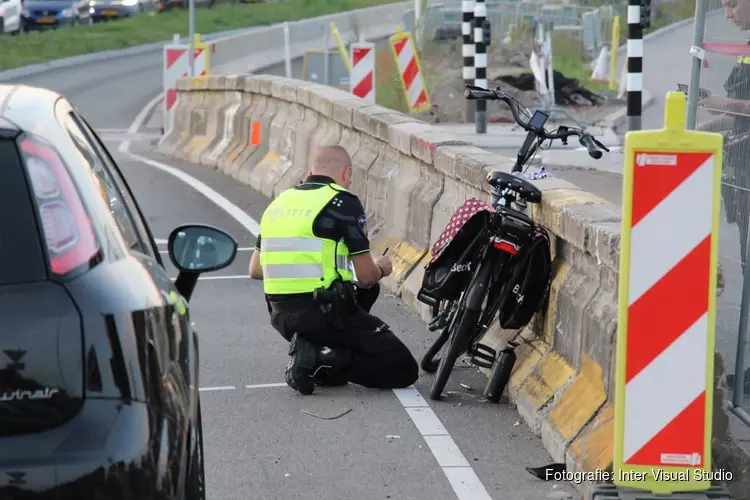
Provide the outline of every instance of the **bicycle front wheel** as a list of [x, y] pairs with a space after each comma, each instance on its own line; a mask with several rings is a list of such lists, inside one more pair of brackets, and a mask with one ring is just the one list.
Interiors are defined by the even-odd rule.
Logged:
[[472, 331], [476, 328], [481, 312], [469, 309], [464, 309], [460, 314], [458, 325], [455, 322], [447, 352], [441, 358], [430, 392], [430, 398], [433, 400], [439, 400], [446, 385], [455, 364], [459, 356], [468, 349]]

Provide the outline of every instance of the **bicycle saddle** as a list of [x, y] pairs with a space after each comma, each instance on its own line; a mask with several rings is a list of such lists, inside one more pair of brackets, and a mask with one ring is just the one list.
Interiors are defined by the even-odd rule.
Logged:
[[539, 203], [542, 197], [542, 193], [535, 185], [519, 176], [509, 173], [501, 171], [492, 171], [487, 176], [487, 181], [494, 189], [502, 189], [507, 188], [516, 193], [521, 198], [532, 203]]

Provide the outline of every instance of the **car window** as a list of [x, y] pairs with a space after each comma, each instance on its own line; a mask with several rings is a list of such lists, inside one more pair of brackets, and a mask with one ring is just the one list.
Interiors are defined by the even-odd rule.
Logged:
[[146, 254], [146, 247], [140, 239], [122, 196], [114, 181], [105, 168], [101, 159], [74, 118], [70, 115], [65, 115], [62, 121], [74, 144], [95, 175], [102, 195], [110, 209], [110, 210], [128, 248]]
[[158, 250], [153, 242], [153, 237], [144, 216], [137, 204], [127, 183], [106, 147], [95, 132], [81, 115], [73, 114], [73, 117], [77, 124], [82, 128], [89, 138], [91, 143], [99, 154], [105, 166], [107, 171], [117, 186], [128, 209], [135, 226], [135, 229], [145, 247], [148, 247], [149, 251], [143, 252], [155, 258], [161, 263], [161, 259]]

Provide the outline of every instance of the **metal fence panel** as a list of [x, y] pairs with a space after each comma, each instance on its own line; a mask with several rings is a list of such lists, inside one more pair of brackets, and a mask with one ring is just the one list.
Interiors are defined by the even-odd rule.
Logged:
[[[522, 25], [529, 27], [536, 21], [552, 24], [559, 29], [580, 30], [586, 49], [592, 54], [598, 53], [603, 43], [609, 43], [613, 17], [626, 15], [626, 6], [605, 5], [600, 7], [507, 0], [492, 0], [486, 2], [488, 19], [492, 26], [493, 39], [502, 40], [516, 28]], [[427, 38], [433, 39], [456, 38], [461, 35], [461, 8], [460, 1], [435, 1], [428, 4], [425, 10], [422, 25]], [[414, 10], [409, 8], [402, 16], [402, 25], [407, 31], [414, 32]]]
[[702, 23], [704, 34], [699, 43], [705, 54], [704, 62], [694, 61], [692, 82], [698, 82], [702, 91], [688, 101], [688, 106], [695, 113], [697, 129], [719, 132], [725, 135], [724, 160], [722, 170], [722, 211], [719, 246], [721, 271], [724, 279], [724, 290], [717, 302], [716, 335], [716, 349], [723, 361], [727, 386], [732, 389], [732, 403], [740, 417], [750, 425], [747, 415], [750, 411], [750, 348], [747, 343], [750, 308], [750, 272], [745, 275], [746, 263], [750, 261], [750, 245], [747, 245], [750, 222], [750, 45], [742, 30], [750, 27], [750, 18], [727, 19], [724, 14], [733, 15], [732, 11], [725, 11], [717, 0], [705, 1], [705, 16], [695, 21]]

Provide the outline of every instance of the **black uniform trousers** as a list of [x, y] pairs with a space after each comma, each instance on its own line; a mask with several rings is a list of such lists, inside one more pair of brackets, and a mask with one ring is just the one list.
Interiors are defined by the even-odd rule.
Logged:
[[319, 305], [310, 298], [287, 300], [278, 305], [274, 304], [271, 313], [271, 324], [289, 342], [295, 333], [320, 346], [326, 346], [332, 349], [345, 349], [349, 351], [350, 361], [334, 376], [369, 388], [388, 389], [408, 387], [418, 379], [419, 370], [417, 362], [409, 350], [390, 329], [388, 325], [369, 312], [379, 295], [379, 284], [368, 289], [358, 288], [357, 293], [357, 307], [355, 311], [342, 315], [340, 325], [333, 324], [320, 309]]

